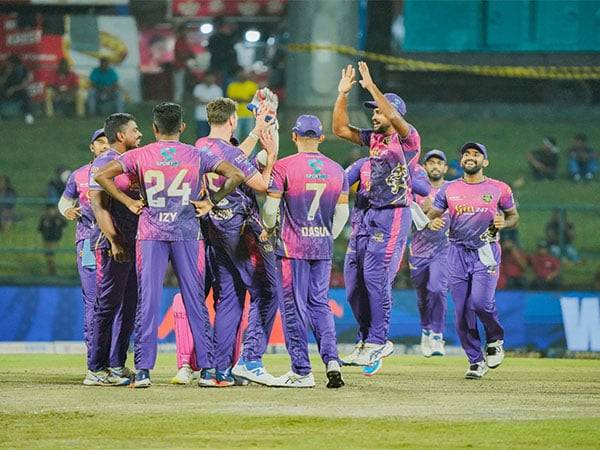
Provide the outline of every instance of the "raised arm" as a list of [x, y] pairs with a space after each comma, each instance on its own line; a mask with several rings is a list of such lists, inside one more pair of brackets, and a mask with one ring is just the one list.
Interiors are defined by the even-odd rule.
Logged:
[[349, 64], [342, 72], [340, 81], [338, 87], [338, 96], [334, 105], [332, 125], [333, 132], [336, 136], [362, 146], [359, 129], [349, 124], [349, 118], [347, 109], [348, 95], [352, 87], [355, 83], [355, 69]]
[[392, 125], [401, 138], [406, 138], [409, 134], [410, 126], [386, 98], [372, 80], [367, 64], [361, 60], [358, 64], [360, 73], [362, 78], [358, 83], [371, 94], [382, 114], [388, 119], [389, 119]]

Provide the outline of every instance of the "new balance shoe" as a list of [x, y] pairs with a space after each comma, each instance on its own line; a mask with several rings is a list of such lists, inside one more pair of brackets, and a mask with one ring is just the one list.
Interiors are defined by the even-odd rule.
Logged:
[[470, 365], [469, 368], [465, 374], [465, 379], [481, 379], [489, 370], [487, 366], [485, 361], [481, 361]]
[[247, 361], [241, 358], [232, 370], [232, 374], [237, 377], [262, 385], [270, 386], [274, 379], [272, 375], [267, 372], [261, 361]]
[[340, 388], [345, 385], [344, 381], [342, 377], [341, 368], [337, 360], [332, 360], [327, 363], [327, 367], [326, 374], [328, 381], [327, 388]]
[[502, 340], [498, 340], [491, 343], [487, 344], [486, 353], [486, 358], [487, 366], [491, 369], [496, 368], [502, 364], [504, 357], [503, 342]]
[[445, 342], [441, 333], [432, 333], [430, 341], [431, 345], [431, 356], [445, 356]]
[[215, 383], [216, 387], [230, 387], [235, 385], [235, 380], [231, 373], [231, 369], [224, 370], [216, 370], [215, 379]]
[[175, 385], [186, 385], [190, 383], [193, 379], [194, 373], [190, 365], [184, 364], [178, 371], [176, 375], [172, 378], [170, 382]]
[[383, 365], [383, 361], [384, 360], [380, 359], [370, 365], [362, 367], [362, 371], [363, 375], [369, 377], [374, 375], [380, 371]]
[[359, 355], [364, 346], [364, 344], [362, 340], [355, 345], [355, 346], [353, 350], [350, 354], [343, 358], [342, 359], [342, 364], [351, 366], [356, 365], [355, 362], [356, 359]]
[[83, 385], [88, 386], [113, 386], [108, 378], [110, 373], [107, 369], [103, 369], [98, 371], [94, 371], [88, 370], [87, 374], [83, 381]]
[[135, 378], [134, 384], [134, 388], [147, 388], [151, 386], [151, 384], [150, 373], [148, 369], [142, 369], [137, 371]]
[[372, 364], [378, 360], [386, 357], [392, 354], [394, 350], [393, 342], [387, 341], [383, 344], [379, 344], [365, 343], [361, 351], [358, 356], [354, 361], [354, 365], [363, 366], [367, 366]]
[[431, 332], [428, 330], [423, 329], [422, 332], [420, 345], [422, 354], [426, 357], [431, 357], [432, 355], [431, 340]]
[[312, 373], [303, 376], [297, 374], [290, 370], [287, 374], [274, 378], [273, 383], [270, 385], [274, 387], [295, 388], [313, 388], [315, 385], [314, 377]]
[[129, 378], [132, 382], [135, 378], [136, 372], [129, 368], [125, 366], [123, 367], [117, 367], [109, 368], [109, 372], [110, 371], [112, 375], [123, 378]]
[[216, 373], [215, 369], [202, 369], [198, 381], [198, 385], [201, 387], [216, 387]]

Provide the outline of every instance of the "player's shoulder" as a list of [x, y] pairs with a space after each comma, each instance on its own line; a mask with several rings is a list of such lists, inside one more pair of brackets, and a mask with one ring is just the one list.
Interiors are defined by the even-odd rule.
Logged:
[[285, 167], [294, 162], [298, 160], [300, 153], [298, 153], [282, 158], [278, 159], [275, 164], [279, 166], [280, 167]]
[[91, 163], [86, 163], [86, 164], [79, 167], [74, 170], [73, 169], [72, 175], [73, 177], [77, 177], [81, 176], [85, 174], [89, 174], [90, 169], [91, 167]]
[[485, 181], [490, 185], [495, 186], [501, 190], [508, 190], [510, 191], [511, 189], [508, 183], [505, 182], [500, 180], [488, 177]]

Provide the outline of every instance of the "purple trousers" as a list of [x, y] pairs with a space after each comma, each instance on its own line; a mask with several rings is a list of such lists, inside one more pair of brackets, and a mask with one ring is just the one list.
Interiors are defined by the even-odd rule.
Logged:
[[251, 300], [247, 327], [243, 343], [242, 355], [245, 360], [260, 361], [267, 347], [278, 306], [277, 274], [278, 270], [272, 241], [260, 242], [257, 235], [253, 230], [234, 227], [230, 230], [210, 227], [209, 236], [212, 250], [208, 259], [214, 282], [213, 289], [215, 301], [215, 317], [213, 342], [215, 354], [215, 369], [224, 370], [234, 365], [236, 339], [241, 329], [246, 290], [250, 293]]
[[134, 326], [134, 322], [138, 300], [138, 293], [134, 259], [125, 263], [118, 263], [111, 257], [109, 249], [96, 249], [96, 294], [90, 330], [87, 334], [89, 343], [88, 354], [88, 369], [95, 371], [108, 367], [121, 367], [125, 365], [130, 339]]
[[448, 278], [448, 246], [440, 252], [430, 257], [409, 256], [411, 280], [416, 291], [421, 324], [421, 329], [431, 331], [435, 333], [443, 333], [447, 306]]
[[291, 358], [292, 370], [299, 375], [305, 375], [311, 372], [311, 366], [309, 358], [307, 333], [309, 323], [313, 330], [322, 360], [326, 364], [330, 361], [339, 359], [337, 349], [337, 342], [333, 314], [328, 303], [328, 294], [332, 260], [304, 260], [279, 257], [278, 260], [280, 268], [282, 292], [280, 306], [287, 350]]
[[449, 280], [449, 288], [455, 304], [456, 320], [456, 328], [462, 346], [470, 363], [482, 362], [484, 358], [482, 350], [480, 337], [477, 326], [477, 318], [483, 325], [488, 343], [504, 339], [504, 331], [499, 321], [495, 301], [495, 292], [499, 274], [500, 256], [500, 249], [498, 243], [493, 243], [492, 247], [497, 266], [491, 270], [480, 261], [477, 250], [471, 250], [459, 245], [451, 244], [448, 252]]
[[135, 369], [153, 369], [156, 363], [158, 340], [158, 330], [160, 318], [160, 308], [163, 283], [169, 260], [171, 261], [179, 285], [193, 338], [196, 357], [197, 368], [213, 368], [211, 358], [212, 352], [211, 327], [207, 308], [205, 304], [205, 253], [203, 241], [161, 241], [137, 240], [137, 259], [136, 263], [140, 297], [136, 316], [135, 331]]
[[368, 343], [381, 344], [385, 343], [389, 335], [392, 301], [392, 285], [399, 269], [411, 224], [410, 208], [389, 208], [387, 209], [371, 209], [367, 210], [356, 236], [353, 250], [349, 247], [345, 263], [345, 278], [348, 300], [359, 325], [358, 338]]

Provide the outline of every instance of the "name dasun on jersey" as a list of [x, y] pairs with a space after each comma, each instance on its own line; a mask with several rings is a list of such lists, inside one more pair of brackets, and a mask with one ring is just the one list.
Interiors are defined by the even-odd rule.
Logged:
[[306, 226], [301, 228], [301, 235], [304, 237], [327, 237], [331, 235], [327, 227], [321, 226]]

